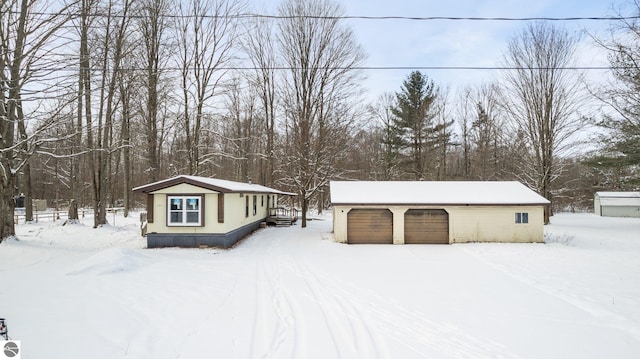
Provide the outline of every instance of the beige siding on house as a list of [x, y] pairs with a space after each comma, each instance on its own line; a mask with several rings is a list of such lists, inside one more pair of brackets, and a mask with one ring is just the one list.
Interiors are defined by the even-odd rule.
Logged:
[[[543, 206], [386, 206], [393, 214], [393, 244], [404, 244], [404, 213], [410, 209], [445, 209], [449, 214], [449, 243], [474, 242], [543, 242]], [[366, 208], [370, 206], [347, 206], [335, 205], [333, 210], [334, 222], [334, 236], [337, 242], [347, 243], [347, 214], [351, 208]], [[515, 224], [515, 213], [528, 213], [528, 224]]]
[[[253, 215], [253, 198], [254, 194], [244, 194], [241, 198], [239, 193], [229, 193], [225, 195], [225, 233], [265, 218], [267, 217], [267, 203], [266, 194], [256, 194], [257, 206], [257, 213]], [[249, 196], [249, 216], [245, 217], [245, 206], [246, 196]], [[265, 195], [264, 206], [261, 206], [261, 196]]]
[[[229, 193], [223, 194], [185, 183], [152, 192], [154, 196], [154, 223], [148, 223], [147, 232], [152, 233], [191, 233], [195, 234], [218, 233], [227, 233], [248, 224], [258, 221], [267, 217], [267, 194], [256, 194], [256, 214], [253, 213], [253, 194], [243, 194], [242, 198], [239, 193]], [[204, 195], [204, 226], [167, 226], [167, 195], [199, 195]], [[224, 195], [224, 223], [218, 223], [218, 195]], [[249, 196], [249, 217], [245, 216], [245, 196]], [[261, 196], [264, 196], [264, 207], [261, 201]]]

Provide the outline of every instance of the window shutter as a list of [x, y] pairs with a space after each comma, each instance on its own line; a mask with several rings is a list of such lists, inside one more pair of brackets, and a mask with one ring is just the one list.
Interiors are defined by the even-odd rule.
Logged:
[[224, 194], [222, 193], [218, 193], [218, 223], [224, 223]]
[[205, 195], [203, 194], [201, 195], [200, 196], [200, 216], [201, 226], [204, 227], [205, 225], [206, 214], [205, 213], [206, 206]]
[[147, 194], [147, 206], [146, 204], [147, 210], [147, 222], [150, 223], [154, 223], [154, 195], [152, 194]]

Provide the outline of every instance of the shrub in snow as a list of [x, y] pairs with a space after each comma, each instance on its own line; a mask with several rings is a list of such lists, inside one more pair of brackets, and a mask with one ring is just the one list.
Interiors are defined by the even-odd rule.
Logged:
[[574, 240], [574, 236], [573, 235], [565, 234], [559, 234], [545, 233], [544, 236], [544, 242], [548, 244], [551, 243], [557, 243], [568, 246], [572, 245], [572, 241]]

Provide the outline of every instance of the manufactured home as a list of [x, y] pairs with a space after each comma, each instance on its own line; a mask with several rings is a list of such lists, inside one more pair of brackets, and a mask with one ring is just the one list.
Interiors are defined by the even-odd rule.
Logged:
[[355, 181], [335, 181], [330, 183], [331, 197], [333, 208], [333, 230], [336, 241], [353, 244], [445, 244], [467, 242], [543, 242], [544, 209], [550, 202], [519, 182], [510, 181]]
[[259, 227], [261, 223], [268, 221], [282, 223], [287, 220], [290, 224], [298, 218], [295, 210], [285, 210], [278, 205], [282, 196], [290, 196], [294, 194], [255, 184], [237, 182], [212, 178], [183, 175], [133, 188], [133, 192], [147, 194], [147, 243], [149, 248], [162, 247], [188, 247], [217, 246], [227, 248], [232, 246], [239, 240]]

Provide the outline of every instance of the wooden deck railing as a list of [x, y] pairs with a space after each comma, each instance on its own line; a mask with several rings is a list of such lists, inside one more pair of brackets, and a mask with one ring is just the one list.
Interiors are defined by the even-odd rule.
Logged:
[[275, 208], [269, 208], [268, 211], [268, 217], [280, 218], [284, 218], [291, 219], [295, 222], [298, 218], [298, 210], [294, 208], [290, 208], [279, 207]]

